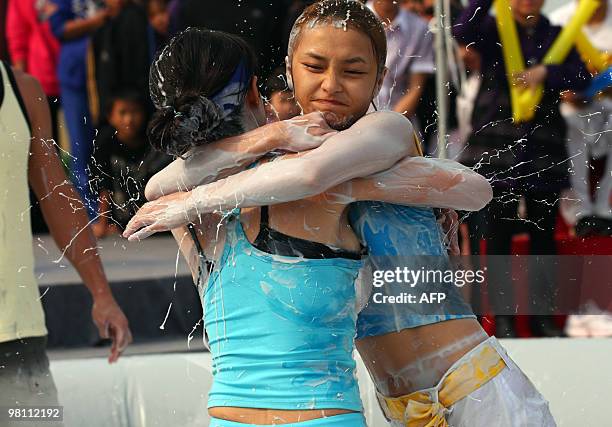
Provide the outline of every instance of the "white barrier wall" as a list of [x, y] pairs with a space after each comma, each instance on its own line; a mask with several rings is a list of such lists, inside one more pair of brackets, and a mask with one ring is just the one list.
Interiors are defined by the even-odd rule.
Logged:
[[[51, 367], [64, 409], [65, 427], [190, 426], [206, 427], [209, 420], [206, 408], [206, 396], [212, 380], [209, 354], [194, 352], [125, 357], [112, 367], [102, 358], [62, 360], [52, 361]], [[609, 405], [609, 393], [612, 389], [612, 339], [526, 339], [522, 340], [502, 340], [510, 355], [523, 369], [551, 404], [551, 409], [559, 426], [612, 426], [607, 409]], [[388, 425], [377, 406], [371, 381], [362, 363], [358, 361], [358, 377], [369, 427], [384, 427]]]

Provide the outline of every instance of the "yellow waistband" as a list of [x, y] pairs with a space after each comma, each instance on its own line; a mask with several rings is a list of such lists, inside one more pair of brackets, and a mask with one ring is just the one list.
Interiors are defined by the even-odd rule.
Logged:
[[[448, 427], [445, 416], [449, 411], [449, 407], [479, 388], [493, 378], [507, 366], [493, 345], [488, 342], [484, 342], [474, 351], [465, 355], [458, 364], [450, 369], [437, 387], [432, 389], [434, 396], [426, 391], [417, 391], [407, 395], [394, 398], [386, 397], [378, 394], [378, 398], [385, 414], [389, 419], [404, 422], [406, 427]], [[437, 400], [434, 398], [437, 390]]]

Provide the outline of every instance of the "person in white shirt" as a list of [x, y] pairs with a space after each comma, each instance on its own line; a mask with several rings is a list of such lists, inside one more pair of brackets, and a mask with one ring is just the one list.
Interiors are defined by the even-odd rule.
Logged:
[[386, 66], [389, 70], [385, 78], [381, 89], [375, 102], [378, 109], [389, 109], [403, 114], [412, 120], [413, 125], [417, 125], [414, 115], [422, 93], [427, 77], [434, 72], [433, 37], [429, 29], [427, 22], [415, 14], [401, 8], [399, 2], [394, 0], [370, 0], [367, 4], [384, 24], [387, 38], [387, 48]]
[[[581, 237], [593, 234], [612, 235], [612, 210], [610, 204], [610, 197], [612, 190], [612, 101], [611, 95], [597, 97], [588, 103], [578, 94], [568, 93], [563, 96], [561, 111], [568, 124], [567, 142], [568, 152], [572, 160], [573, 172], [570, 176], [574, 196], [577, 200], [575, 233]], [[566, 335], [575, 337], [584, 336], [601, 337], [612, 336], [612, 313], [602, 309], [590, 298], [585, 298], [586, 304], [581, 308], [585, 315], [572, 315], [568, 317], [565, 329]], [[593, 45], [600, 50], [612, 55], [612, 0], [604, 0], [582, 30]], [[591, 196], [589, 171], [591, 158], [601, 158], [607, 156], [602, 178], [598, 184], [594, 197]], [[550, 19], [553, 24], [566, 25], [575, 12], [578, 1], [572, 1], [550, 14]]]
[[[38, 81], [33, 77], [13, 69], [0, 60], [0, 334], [0, 408], [25, 408], [35, 406], [57, 407], [59, 403], [46, 352], [47, 331], [41, 299], [35, 275], [29, 211], [30, 207], [28, 184], [33, 189], [53, 239], [62, 252], [62, 259], [67, 259], [77, 271], [93, 298], [92, 317], [101, 337], [113, 339], [108, 363], [116, 362], [132, 339], [127, 319], [114, 298], [106, 278], [83, 203], [65, 173], [52, 138], [51, 117], [47, 100]], [[23, 420], [4, 418], [0, 417], [1, 426], [34, 425]], [[52, 419], [53, 415], [44, 424], [60, 427], [61, 423]]]
[[[579, 200], [576, 215], [576, 232], [580, 237], [595, 234], [611, 235], [612, 230], [612, 211], [609, 200], [612, 189], [612, 139], [607, 135], [610, 131], [612, 124], [609, 119], [612, 112], [612, 101], [604, 96], [587, 103], [577, 93], [564, 94], [561, 110], [568, 124], [568, 151], [572, 160], [574, 172], [571, 176], [571, 184]], [[603, 1], [590, 20], [583, 28], [584, 33], [594, 46], [601, 51], [612, 53], [612, 0]], [[603, 176], [593, 199], [589, 187], [590, 180], [588, 175], [590, 158], [600, 158], [608, 156]], [[572, 1], [550, 14], [552, 24], [564, 26], [575, 13], [577, 1]]]

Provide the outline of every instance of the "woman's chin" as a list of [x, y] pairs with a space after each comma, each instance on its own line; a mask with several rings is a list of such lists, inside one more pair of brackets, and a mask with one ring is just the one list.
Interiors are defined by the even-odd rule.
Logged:
[[356, 120], [354, 115], [340, 114], [334, 112], [328, 111], [323, 111], [324, 118], [330, 127], [335, 130], [340, 131], [347, 129], [353, 125]]

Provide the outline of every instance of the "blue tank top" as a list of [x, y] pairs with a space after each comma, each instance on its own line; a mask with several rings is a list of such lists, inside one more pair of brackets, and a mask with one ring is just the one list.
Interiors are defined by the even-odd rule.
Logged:
[[446, 257], [447, 254], [440, 228], [432, 208], [420, 207], [412, 207], [380, 202], [358, 202], [350, 205], [349, 212], [349, 220], [354, 231], [367, 246], [370, 257], [400, 257], [418, 255], [439, 256]]
[[[447, 253], [441, 230], [432, 208], [411, 207], [379, 202], [356, 202], [349, 207], [349, 220], [354, 231], [367, 247], [368, 253], [367, 261], [374, 271], [378, 270], [385, 271], [404, 267], [414, 270], [436, 270], [443, 271], [452, 269]], [[442, 303], [408, 304], [395, 304], [391, 311], [388, 304], [377, 304], [370, 300], [366, 307], [360, 312], [357, 324], [357, 338], [387, 334], [405, 329], [453, 319], [466, 318], [475, 318], [470, 308], [456, 285], [447, 283], [432, 282], [409, 288], [405, 284], [395, 283], [375, 290], [391, 296], [407, 291], [416, 296], [418, 302], [421, 294], [435, 290], [445, 293], [446, 298]], [[376, 295], [374, 290], [370, 297]]]
[[221, 259], [211, 273], [203, 297], [205, 317], [204, 322], [212, 355], [214, 381], [209, 394], [208, 407], [227, 406], [292, 410], [334, 408], [362, 411], [362, 406], [355, 374], [356, 365], [353, 356], [356, 316], [354, 283], [362, 261], [343, 258], [313, 259], [273, 255], [257, 249], [247, 240], [238, 216], [228, 220], [226, 241]]

